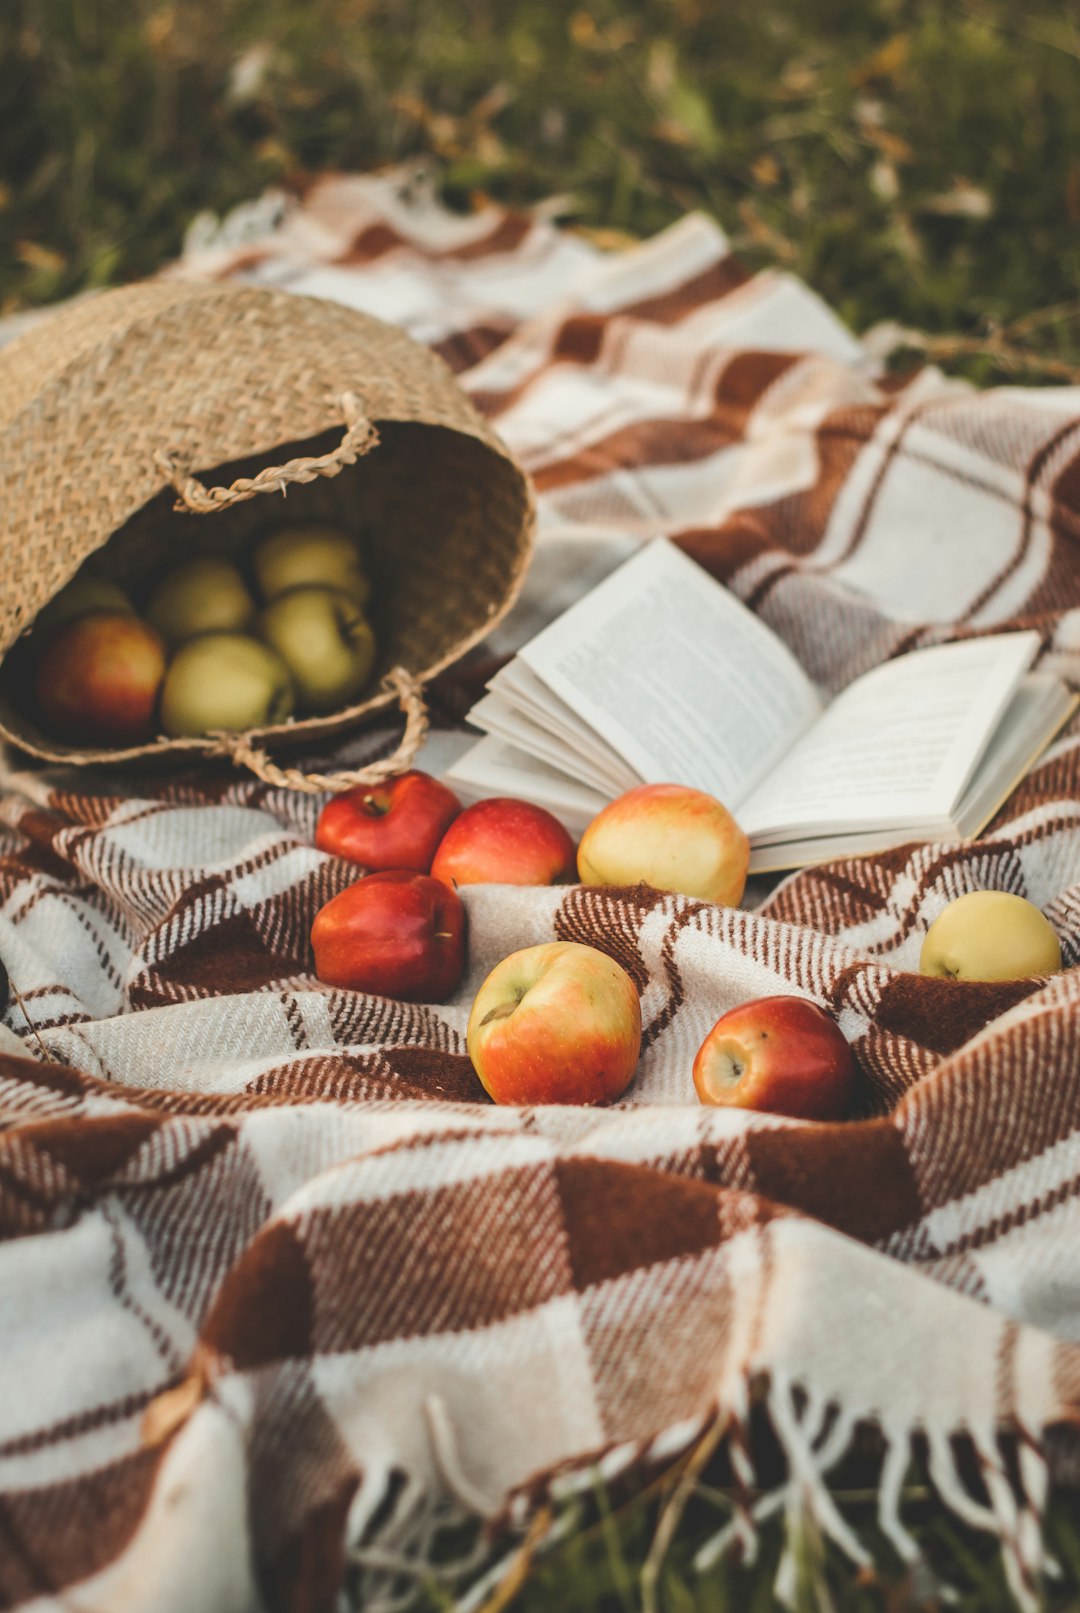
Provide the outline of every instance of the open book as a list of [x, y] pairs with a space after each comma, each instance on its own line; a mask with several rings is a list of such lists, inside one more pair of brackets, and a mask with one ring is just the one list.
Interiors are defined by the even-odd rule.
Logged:
[[978, 833], [1078, 704], [1057, 678], [1028, 671], [1040, 644], [1037, 632], [1017, 632], [927, 647], [878, 665], [826, 704], [783, 642], [724, 587], [667, 541], [656, 539], [530, 641], [493, 679], [468, 719], [487, 733], [446, 774], [449, 782], [475, 792], [515, 794], [545, 806], [578, 829], [608, 801], [641, 782], [678, 782], [705, 790], [727, 804], [750, 838], [752, 873], [881, 850], [913, 840], [966, 839]]

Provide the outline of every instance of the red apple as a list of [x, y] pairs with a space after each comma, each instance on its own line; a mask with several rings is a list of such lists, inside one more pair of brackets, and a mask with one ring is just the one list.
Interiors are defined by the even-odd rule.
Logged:
[[733, 906], [738, 904], [744, 891], [749, 861], [749, 841], [724, 804], [704, 792], [676, 784], [645, 784], [628, 791], [605, 807], [587, 827], [578, 850], [578, 874], [583, 883], [603, 885], [632, 885], [643, 882], [657, 889]]
[[474, 1001], [467, 1029], [467, 1048], [480, 1081], [495, 1102], [511, 1104], [596, 1104], [615, 1100], [625, 1091], [636, 1069], [641, 1039], [641, 1009], [637, 991], [627, 972], [606, 954], [580, 943], [559, 942], [533, 946], [509, 955], [487, 976]]
[[165, 671], [165, 647], [157, 632], [134, 616], [117, 612], [95, 612], [71, 621], [46, 643], [36, 667], [36, 696], [43, 724], [59, 738], [81, 745], [135, 745], [150, 739], [155, 731], [155, 707]]
[[412, 870], [427, 873], [446, 830], [461, 811], [461, 802], [448, 788], [424, 772], [413, 770], [375, 786], [360, 786], [330, 799], [319, 817], [315, 839], [319, 849], [374, 870]]
[[466, 808], [450, 825], [436, 853], [430, 873], [449, 884], [497, 883], [521, 885], [549, 885], [574, 878], [574, 843], [564, 827], [548, 810], [514, 798], [492, 797]]
[[700, 1047], [693, 1064], [693, 1078], [699, 1099], [703, 1104], [740, 1107], [801, 1118], [824, 1120], [841, 1118], [847, 1110], [855, 1078], [855, 1064], [848, 1042], [832, 1018], [815, 1003], [794, 995], [774, 995], [747, 1002], [721, 1015]]
[[457, 986], [464, 970], [466, 916], [458, 895], [441, 882], [408, 869], [372, 873], [338, 894], [322, 907], [315, 918], [311, 934], [318, 978], [328, 984], [409, 1001], [442, 1002]]

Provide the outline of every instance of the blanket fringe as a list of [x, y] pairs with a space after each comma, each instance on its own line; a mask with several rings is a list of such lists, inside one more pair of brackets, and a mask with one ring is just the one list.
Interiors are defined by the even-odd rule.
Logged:
[[[505, 1605], [508, 1586], [520, 1587], [535, 1554], [546, 1554], [582, 1524], [585, 1506], [596, 1487], [689, 1458], [707, 1441], [710, 1454], [721, 1426], [733, 1475], [731, 1520], [697, 1551], [692, 1566], [703, 1574], [732, 1552], [746, 1564], [756, 1557], [761, 1526], [779, 1513], [786, 1515], [786, 1534], [773, 1589], [783, 1606], [798, 1606], [808, 1563], [833, 1545], [858, 1570], [873, 1574], [875, 1559], [845, 1518], [829, 1488], [828, 1475], [851, 1449], [859, 1415], [809, 1392], [804, 1385], [775, 1373], [767, 1380], [742, 1372], [725, 1382], [722, 1395], [707, 1415], [680, 1423], [646, 1442], [626, 1442], [563, 1469], [514, 1496], [498, 1516], [461, 1470], [445, 1405], [424, 1407], [434, 1464], [444, 1488], [438, 1499], [404, 1483], [375, 1536], [350, 1549], [356, 1597], [346, 1604], [369, 1613], [403, 1613], [424, 1579], [441, 1587], [455, 1613], [492, 1613]], [[886, 1443], [876, 1486], [877, 1523], [903, 1563], [938, 1602], [954, 1602], [957, 1592], [932, 1575], [917, 1541], [901, 1518], [904, 1487], [917, 1443], [927, 1451], [929, 1480], [939, 1500], [956, 1519], [998, 1541], [1010, 1590], [1021, 1613], [1037, 1613], [1044, 1577], [1062, 1572], [1044, 1551], [1043, 1516], [1049, 1493], [1049, 1468], [1034, 1434], [1021, 1430], [1012, 1472], [1007, 1469], [994, 1428], [941, 1430], [892, 1426], [875, 1421]], [[765, 1411], [787, 1468], [782, 1481], [763, 1489], [750, 1435], [751, 1407]], [[365, 1532], [385, 1500], [387, 1476], [367, 1479], [351, 1523]], [[440, 1561], [438, 1538], [472, 1520], [476, 1530], [473, 1548], [451, 1561]], [[984, 1494], [972, 1493], [962, 1453], [975, 1456]], [[509, 1529], [516, 1537], [513, 1550], [493, 1552], [492, 1540]], [[654, 1582], [667, 1544], [665, 1540], [649, 1558]]]

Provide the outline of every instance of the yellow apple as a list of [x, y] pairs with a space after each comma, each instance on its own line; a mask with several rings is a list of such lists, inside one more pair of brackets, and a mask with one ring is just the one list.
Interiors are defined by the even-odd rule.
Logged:
[[350, 597], [324, 587], [298, 587], [272, 600], [262, 614], [259, 627], [264, 639], [276, 649], [290, 670], [301, 710], [314, 714], [329, 714], [349, 704], [359, 695], [370, 679], [375, 659], [375, 636], [363, 613]]
[[647, 784], [630, 790], [603, 809], [586, 829], [578, 849], [578, 872], [582, 883], [615, 886], [645, 883], [655, 888], [727, 905], [736, 905], [743, 895], [749, 862], [749, 841], [729, 811], [716, 798], [692, 788], [670, 784]]
[[268, 602], [297, 587], [316, 585], [349, 595], [360, 608], [367, 604], [371, 589], [358, 542], [346, 531], [329, 525], [304, 524], [281, 528], [259, 545], [254, 554], [252, 564], [263, 599]]
[[284, 721], [294, 709], [295, 700], [291, 677], [281, 657], [269, 646], [252, 637], [235, 634], [205, 634], [184, 644], [174, 657], [167, 672], [161, 698], [161, 722], [165, 733], [172, 737], [199, 736], [215, 730], [239, 730], [270, 726]]
[[255, 605], [239, 571], [231, 562], [219, 556], [205, 556], [192, 559], [166, 573], [157, 583], [144, 611], [147, 618], [172, 650], [203, 633], [244, 633], [254, 623]]
[[36, 635], [50, 636], [71, 621], [88, 614], [96, 612], [134, 615], [134, 608], [128, 596], [115, 584], [108, 580], [88, 576], [75, 578], [54, 597], [37, 616], [34, 626]]
[[1017, 895], [996, 890], [979, 890], [963, 895], [949, 903], [927, 930], [920, 955], [920, 972], [925, 975], [983, 981], [1004, 980], [1055, 973], [1061, 966], [1061, 951], [1057, 934], [1042, 912], [1033, 903]]

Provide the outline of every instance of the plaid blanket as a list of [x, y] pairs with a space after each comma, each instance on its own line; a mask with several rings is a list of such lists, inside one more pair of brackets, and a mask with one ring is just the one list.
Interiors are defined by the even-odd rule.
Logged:
[[[717, 1555], [776, 1507], [805, 1508], [856, 1564], [867, 1559], [824, 1482], [862, 1428], [877, 1431], [879, 1522], [900, 1554], [914, 1557], [901, 1494], [915, 1440], [944, 1505], [1000, 1542], [1016, 1599], [1034, 1607], [1044, 1558], [1040, 1516], [1080, 1401], [1080, 725], [1044, 755], [976, 845], [934, 844], [818, 867], [749, 891], [742, 911], [632, 889], [466, 889], [471, 948], [466, 982], [447, 1006], [410, 1006], [320, 986], [307, 941], [314, 911], [357, 872], [312, 847], [319, 803], [231, 774], [91, 779], [4, 766], [0, 826], [0, 950], [16, 991], [0, 1036], [0, 1605], [71, 1609], [319, 1609], [398, 1606], [449, 1519], [483, 1517], [510, 1539], [548, 1492], [670, 1460], [709, 1430], [723, 1436], [747, 1503], [705, 1555]], [[459, 721], [486, 670], [642, 542], [673, 536], [766, 619], [826, 690], [909, 646], [1010, 625], [1039, 629], [1045, 663], [1074, 678], [1080, 664], [1080, 391], [972, 390], [928, 370], [896, 383], [809, 290], [785, 274], [746, 275], [713, 222], [692, 215], [656, 239], [613, 255], [535, 215], [442, 213], [417, 175], [324, 179], [299, 200], [267, 199], [218, 226], [200, 220], [174, 273], [244, 277], [363, 306], [436, 346], [532, 473], [540, 495], [539, 545], [522, 600], [477, 660], [435, 691], [436, 729], [419, 764], [436, 772], [468, 742]], [[463, 1043], [469, 1002], [484, 974], [512, 948], [557, 938], [585, 941], [615, 955], [640, 986], [645, 1030], [641, 1069], [624, 1101], [604, 1110], [495, 1108], [474, 1081]], [[695, 1049], [721, 1010], [772, 990], [802, 993], [834, 1012], [859, 1058], [859, 1116], [820, 1126], [697, 1106], [688, 1073]], [[917, 976], [920, 937], [949, 898], [980, 886], [1026, 894], [1058, 928], [1067, 968], [1052, 980], [976, 985]], [[750, 1409], [763, 1408], [784, 1460], [765, 1472]], [[389, 742], [386, 730], [351, 742], [356, 761]]]

